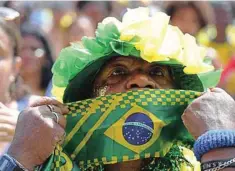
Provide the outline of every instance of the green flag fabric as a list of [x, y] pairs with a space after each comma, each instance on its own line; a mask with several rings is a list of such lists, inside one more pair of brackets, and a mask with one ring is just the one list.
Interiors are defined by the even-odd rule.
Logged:
[[181, 120], [181, 115], [189, 103], [201, 94], [200, 92], [185, 90], [174, 90], [148, 89], [146, 90], [137, 90], [124, 93], [119, 93], [71, 103], [66, 103], [70, 110], [69, 114], [66, 115], [67, 123], [66, 131], [67, 135], [64, 143], [61, 148], [59, 145], [54, 152], [47, 165], [44, 165], [45, 170], [49, 169], [54, 170], [71, 170], [76, 171], [85, 169], [89, 167], [101, 165], [153, 157], [163, 157], [170, 149], [173, 141], [177, 140], [185, 129]]

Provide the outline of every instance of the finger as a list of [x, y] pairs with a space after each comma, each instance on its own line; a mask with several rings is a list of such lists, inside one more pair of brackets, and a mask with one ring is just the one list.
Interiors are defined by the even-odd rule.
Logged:
[[202, 97], [206, 95], [211, 92], [210, 89], [206, 89], [205, 91], [200, 93], [200, 95], [197, 95], [199, 96], [192, 101], [193, 102]]
[[15, 130], [15, 126], [7, 124], [1, 124], [0, 127], [0, 132], [5, 132], [9, 135], [14, 135]]
[[226, 93], [223, 89], [219, 88], [211, 88], [211, 90], [210, 88], [211, 92], [222, 93]]
[[212, 91], [208, 88], [198, 96], [198, 98], [202, 96], [204, 96]]
[[49, 105], [43, 105], [45, 106], [39, 106], [42, 107], [46, 107], [48, 111], [48, 112], [55, 112], [61, 114], [63, 113], [61, 108], [58, 107], [54, 105], [50, 105], [52, 107], [52, 111], [51, 111], [50, 107], [47, 106]]
[[0, 125], [3, 124], [9, 124], [15, 126], [17, 121], [15, 118], [7, 116], [1, 115], [0, 116]]
[[234, 101], [234, 99], [228, 94], [223, 90], [219, 88], [211, 88], [210, 91], [205, 92], [202, 96], [200, 96], [193, 101], [192, 104], [196, 103], [205, 104], [205, 102], [211, 103], [219, 98], [222, 100], [228, 99], [232, 101]]
[[62, 114], [67, 114], [69, 111], [68, 107], [63, 104], [55, 99], [52, 99], [52, 104], [58, 107], [62, 110]]
[[39, 99], [34, 101], [34, 102], [29, 106], [34, 107], [45, 105], [54, 105], [61, 108], [62, 112], [62, 114], [67, 114], [69, 111], [67, 107], [63, 104], [55, 99], [47, 97], [43, 97]]
[[43, 105], [47, 105], [52, 104], [52, 100], [55, 100], [49, 97], [42, 97], [40, 98], [39, 98], [33, 101], [30, 105], [31, 107], [35, 107]]
[[192, 129], [195, 127], [196, 123], [195, 123], [198, 118], [192, 116], [191, 112], [189, 111], [185, 111], [181, 117], [182, 120], [184, 125], [188, 131], [194, 138], [195, 140], [198, 136], [198, 130]]
[[52, 143], [54, 147], [55, 145], [62, 142], [64, 138], [65, 132], [65, 130], [59, 125], [55, 125], [54, 133], [52, 134], [54, 134], [53, 136]]
[[185, 121], [189, 118], [193, 117], [193, 115], [196, 115], [196, 110], [193, 109], [198, 108], [200, 108], [200, 104], [198, 102], [194, 102], [188, 106], [184, 111], [181, 117], [183, 121]]
[[64, 130], [66, 127], [66, 122], [67, 124], [66, 118], [62, 115], [58, 113], [52, 113], [53, 119], [56, 123], [58, 119], [58, 123]]
[[[42, 116], [46, 118], [50, 118], [54, 120], [53, 121], [57, 123], [57, 116], [58, 118], [58, 124], [63, 128], [67, 127], [66, 126], [66, 122], [67, 122], [65, 117], [61, 114], [62, 112], [61, 113], [61, 108], [60, 108], [56, 106], [54, 106], [54, 113], [55, 111], [54, 115], [46, 105], [38, 107], [40, 112], [41, 112]], [[45, 111], [47, 112], [44, 112]]]
[[188, 106], [194, 105], [196, 103], [200, 104], [201, 103], [203, 102], [201, 101], [208, 99], [206, 100], [213, 98], [212, 96], [213, 92], [210, 91], [212, 90], [207, 89], [209, 90], [207, 90], [201, 94], [201, 95], [194, 99], [190, 105]]

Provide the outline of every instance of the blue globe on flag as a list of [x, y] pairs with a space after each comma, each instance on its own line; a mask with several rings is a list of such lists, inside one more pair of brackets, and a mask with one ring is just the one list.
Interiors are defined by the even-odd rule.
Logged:
[[150, 117], [143, 113], [134, 113], [127, 118], [124, 124], [122, 129], [123, 135], [126, 141], [131, 144], [134, 145], [143, 145], [145, 144], [152, 138], [154, 127], [153, 123]]

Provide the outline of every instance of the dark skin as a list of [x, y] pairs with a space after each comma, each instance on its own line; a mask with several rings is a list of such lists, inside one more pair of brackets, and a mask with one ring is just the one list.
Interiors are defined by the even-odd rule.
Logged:
[[[124, 92], [135, 89], [142, 89], [146, 88], [157, 89], [171, 89], [175, 88], [174, 84], [174, 80], [172, 78], [168, 68], [169, 67], [157, 64], [149, 63], [141, 59], [135, 58], [120, 57], [116, 57], [106, 64], [101, 71], [97, 77], [94, 84], [95, 85], [94, 90], [95, 88], [95, 96], [100, 96], [100, 92], [106, 87], [103, 95], [111, 94], [113, 93]], [[143, 162], [139, 160], [134, 161], [119, 163], [105, 166], [108, 171], [139, 171]]]
[[[16, 132], [8, 153], [10, 155], [20, 162], [23, 166], [32, 171], [34, 166], [39, 165], [46, 161], [46, 160], [54, 150], [55, 144], [59, 143], [63, 139], [64, 129], [67, 121], [63, 115], [69, 112], [65, 106], [54, 99], [48, 98], [42, 98], [33, 104], [28, 109], [23, 111], [20, 115], [17, 124]], [[99, 95], [100, 91], [106, 87], [104, 94], [123, 92], [134, 89], [153, 88], [160, 88], [164, 89], [175, 88], [173, 79], [171, 77], [167, 67], [149, 63], [139, 59], [124, 57], [119, 57], [108, 62], [103, 68], [95, 81], [94, 86], [96, 95]], [[186, 127], [192, 136], [196, 138], [207, 131], [214, 129], [235, 129], [234, 122], [234, 111], [235, 102], [227, 93], [220, 89], [215, 88], [208, 92], [204, 93], [203, 95], [193, 101], [187, 108], [182, 118]], [[235, 148], [222, 148], [211, 150], [202, 157], [202, 162], [225, 159], [234, 157], [235, 152]], [[141, 165], [144, 163], [140, 160], [114, 164], [105, 166], [108, 171], [140, 171]], [[50, 111], [46, 105], [52, 104], [59, 116], [59, 122], [56, 124], [56, 118]], [[224, 171], [234, 170], [234, 168], [225, 168]], [[224, 120], [220, 120], [222, 116]]]
[[94, 87], [96, 94], [94, 95], [98, 96], [99, 90], [106, 86], [106, 90], [107, 90], [105, 94], [124, 92], [135, 89], [151, 88], [154, 89], [170, 89], [175, 88], [173, 79], [172, 79], [171, 75], [167, 66], [159, 65], [160, 64], [149, 63], [141, 59], [136, 58], [118, 57], [111, 60], [105, 65], [97, 77], [94, 83]]

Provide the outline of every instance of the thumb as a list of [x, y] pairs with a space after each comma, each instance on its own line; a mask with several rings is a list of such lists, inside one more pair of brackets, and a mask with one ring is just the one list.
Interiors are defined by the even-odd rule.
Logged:
[[223, 89], [219, 88], [211, 88], [211, 90], [210, 88], [211, 92], [222, 93], [226, 93]]

